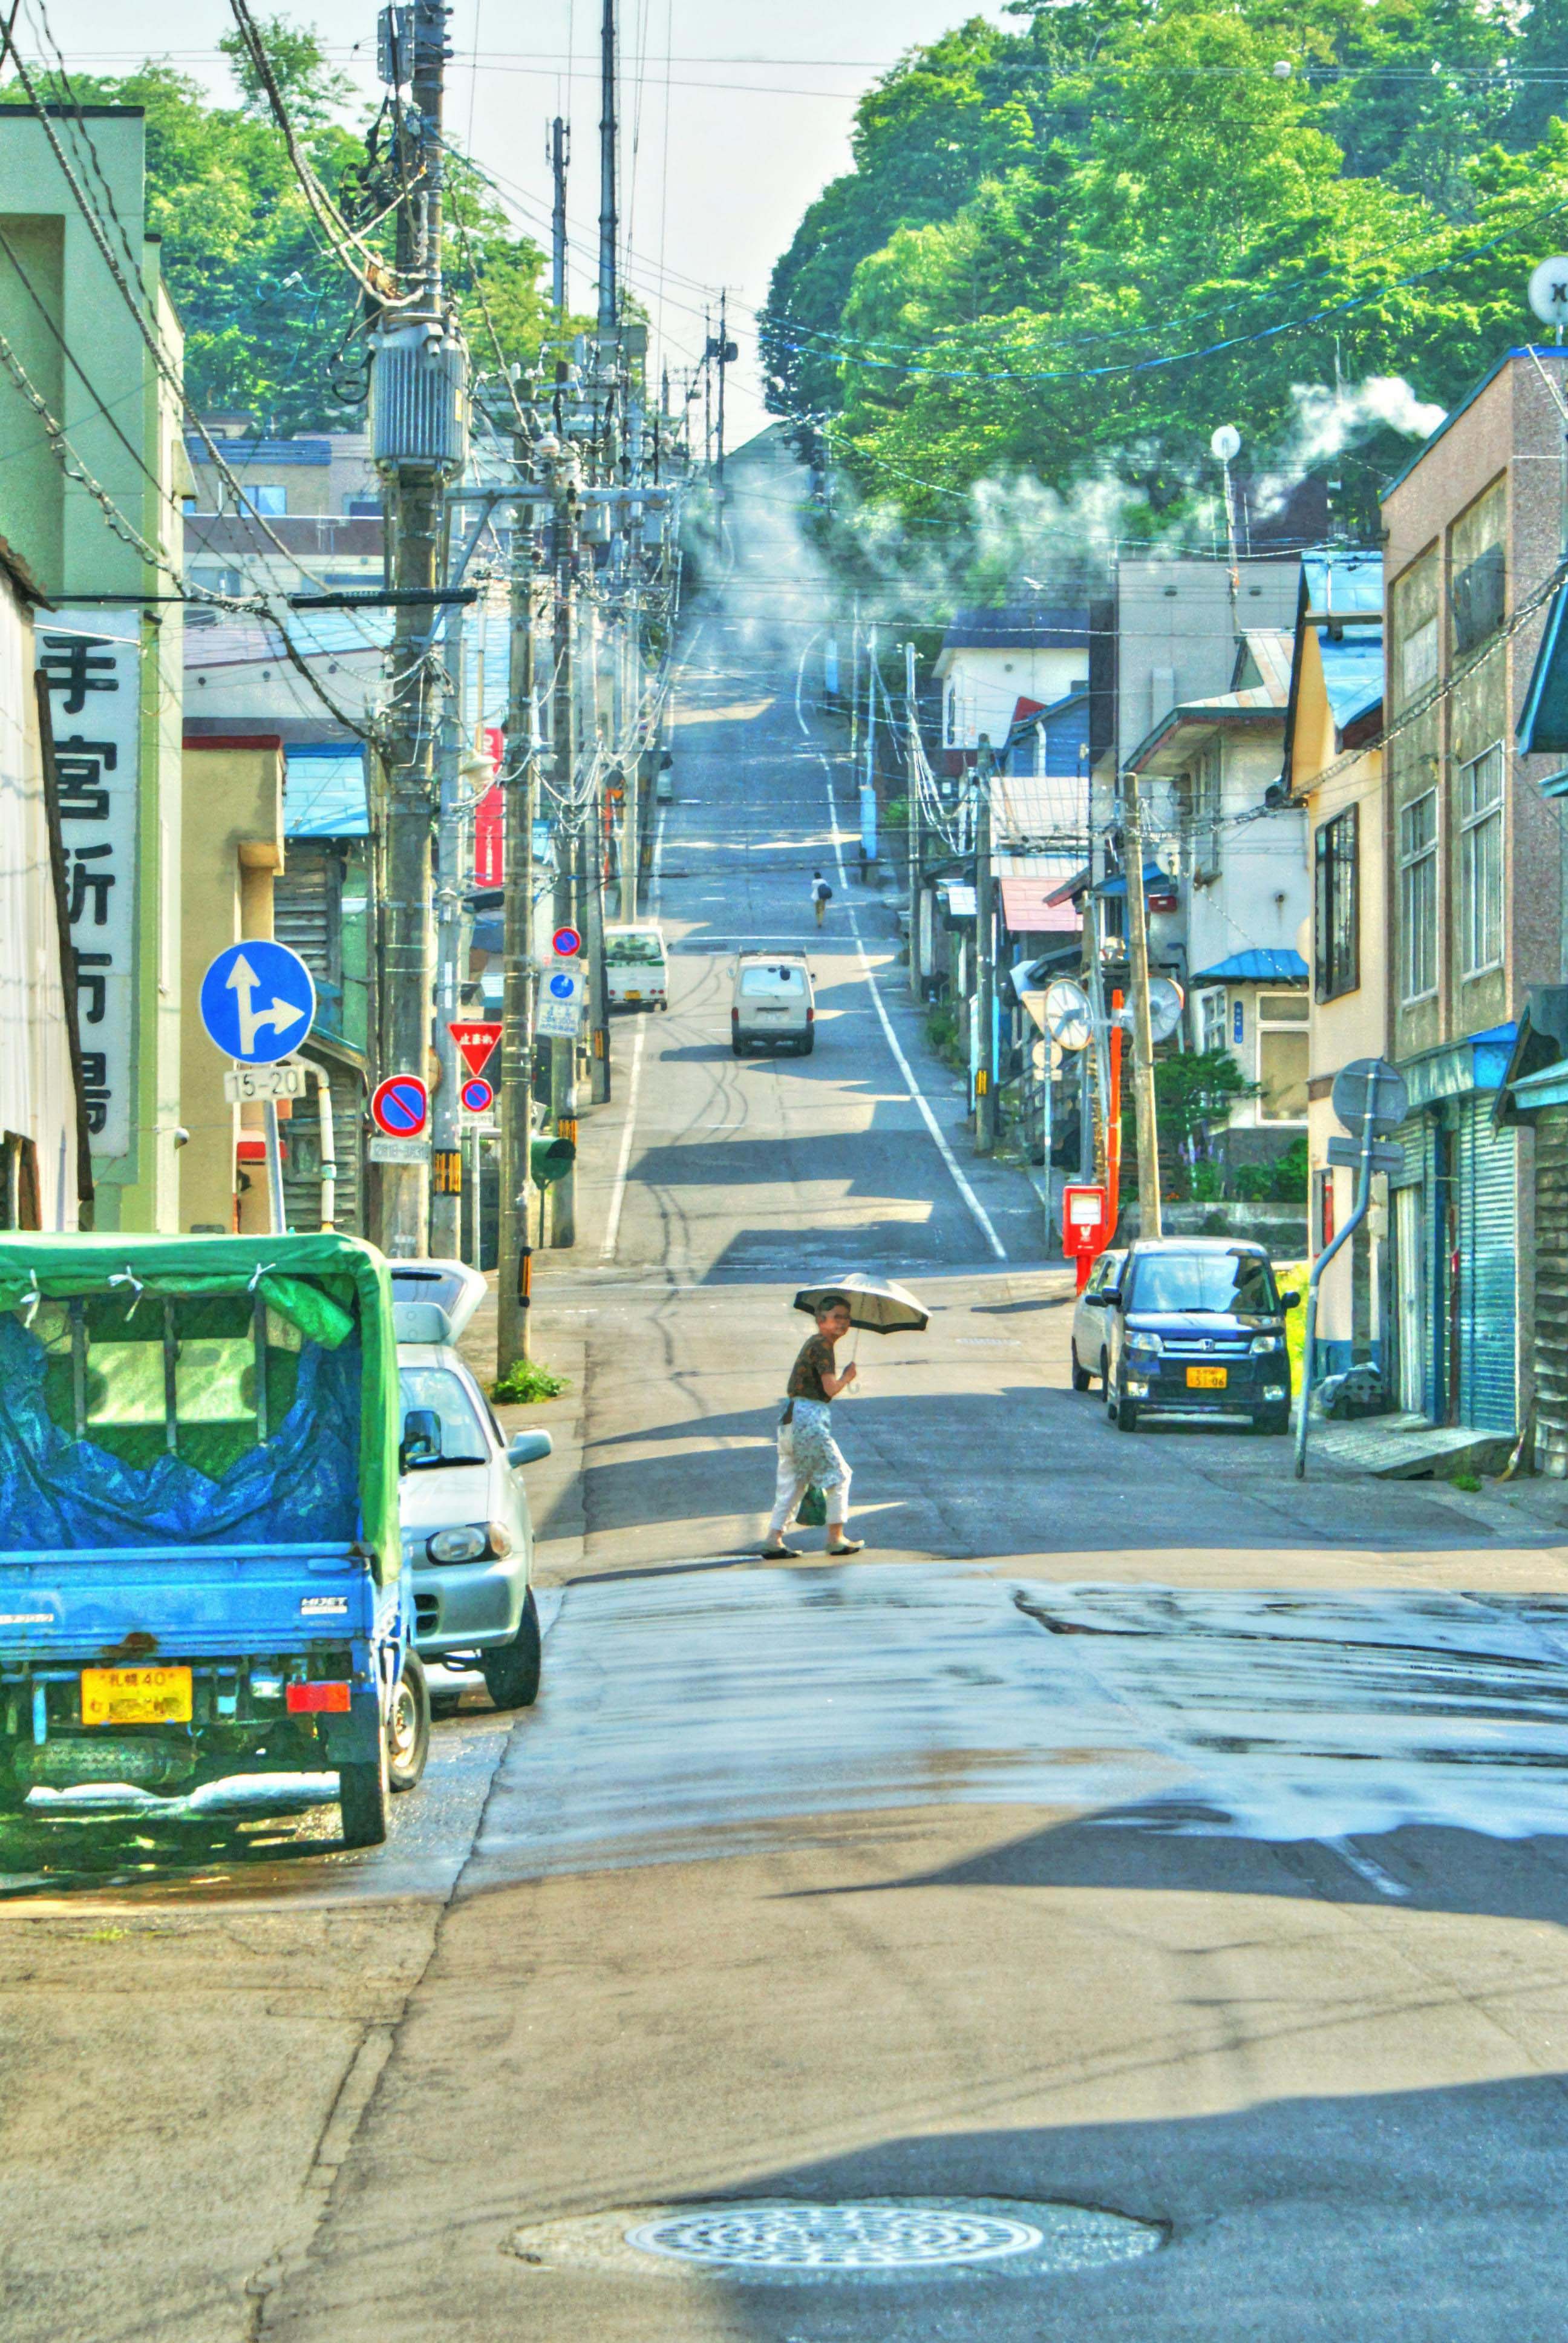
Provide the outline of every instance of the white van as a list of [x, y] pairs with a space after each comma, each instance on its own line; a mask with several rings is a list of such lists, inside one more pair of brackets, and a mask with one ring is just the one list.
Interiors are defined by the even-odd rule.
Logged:
[[655, 922], [646, 924], [606, 927], [604, 935], [608, 1007], [668, 1009], [668, 964], [662, 928]]
[[810, 969], [803, 953], [788, 950], [775, 952], [747, 950], [737, 956], [731, 1011], [732, 1051], [739, 1058], [755, 1050], [789, 1050], [799, 1055], [810, 1054], [814, 1047], [814, 991]]

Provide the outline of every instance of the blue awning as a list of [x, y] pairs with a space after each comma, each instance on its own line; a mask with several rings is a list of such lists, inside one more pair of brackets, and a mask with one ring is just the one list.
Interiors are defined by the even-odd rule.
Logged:
[[[1177, 880], [1162, 870], [1156, 860], [1148, 860], [1144, 866], [1143, 876], [1145, 894], [1174, 893], [1177, 889]], [[1101, 882], [1095, 891], [1103, 898], [1122, 897], [1128, 892], [1125, 875], [1117, 875]]]
[[286, 751], [285, 838], [342, 838], [368, 836], [369, 829], [364, 749], [360, 747], [304, 745]]
[[[1568, 750], [1568, 588], [1560, 586], [1551, 604], [1516, 732], [1517, 746], [1523, 754], [1561, 754]], [[1547, 785], [1550, 795], [1564, 793]]]
[[1253, 949], [1239, 952], [1191, 977], [1190, 985], [1248, 982], [1305, 984], [1310, 971], [1302, 956], [1292, 949]]

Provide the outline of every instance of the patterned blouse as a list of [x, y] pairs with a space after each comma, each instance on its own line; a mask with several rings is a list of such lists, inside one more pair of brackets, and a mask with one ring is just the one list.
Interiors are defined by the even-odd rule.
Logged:
[[830, 1396], [823, 1384], [823, 1375], [835, 1373], [834, 1345], [825, 1335], [819, 1332], [809, 1339], [802, 1347], [792, 1367], [787, 1387], [787, 1396], [828, 1403]]

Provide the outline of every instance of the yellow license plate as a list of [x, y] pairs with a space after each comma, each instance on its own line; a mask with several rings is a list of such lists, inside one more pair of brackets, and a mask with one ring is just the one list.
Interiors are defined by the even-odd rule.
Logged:
[[1196, 1389], [1223, 1389], [1227, 1386], [1228, 1370], [1222, 1366], [1188, 1366], [1186, 1373], [1187, 1387]]
[[146, 1666], [128, 1668], [85, 1668], [80, 1674], [82, 1721], [85, 1725], [186, 1723], [192, 1719], [192, 1671], [186, 1666]]
[[629, 1001], [640, 1001], [642, 995], [640, 990], [628, 990], [625, 997]]

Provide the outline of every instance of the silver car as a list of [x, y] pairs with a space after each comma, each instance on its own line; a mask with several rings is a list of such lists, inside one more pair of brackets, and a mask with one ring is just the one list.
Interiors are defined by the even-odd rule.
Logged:
[[1097, 1377], [1103, 1383], [1106, 1362], [1105, 1297], [1108, 1289], [1114, 1289], [1128, 1251], [1124, 1248], [1104, 1252], [1096, 1260], [1090, 1280], [1075, 1302], [1071, 1338], [1071, 1379], [1074, 1391], [1088, 1391]]
[[[427, 1665], [443, 1659], [478, 1667], [496, 1706], [530, 1706], [538, 1694], [542, 1640], [531, 1579], [534, 1533], [520, 1470], [552, 1453], [548, 1431], [521, 1431], [508, 1442], [455, 1342], [486, 1291], [483, 1276], [457, 1262], [418, 1262], [391, 1265], [402, 1409], [400, 1510], [405, 1565], [412, 1572], [417, 1650]], [[432, 1668], [431, 1704], [437, 1712], [455, 1704], [455, 1694]]]

